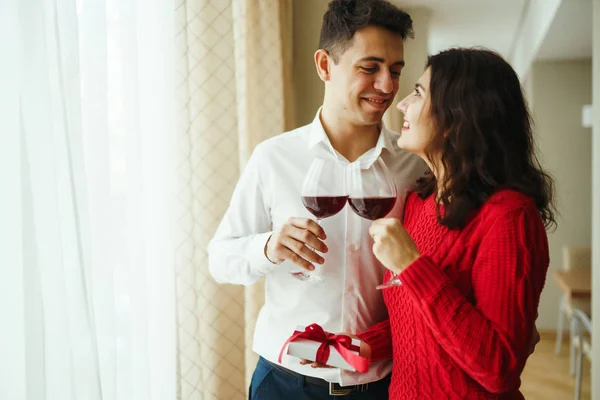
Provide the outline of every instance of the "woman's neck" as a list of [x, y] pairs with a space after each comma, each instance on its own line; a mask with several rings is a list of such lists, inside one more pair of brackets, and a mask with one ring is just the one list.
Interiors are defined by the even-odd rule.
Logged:
[[443, 193], [443, 189], [447, 182], [444, 182], [445, 176], [445, 171], [442, 164], [439, 160], [435, 162], [428, 158], [425, 161], [429, 167], [436, 180], [436, 186], [435, 199], [436, 203], [441, 203], [441, 197]]

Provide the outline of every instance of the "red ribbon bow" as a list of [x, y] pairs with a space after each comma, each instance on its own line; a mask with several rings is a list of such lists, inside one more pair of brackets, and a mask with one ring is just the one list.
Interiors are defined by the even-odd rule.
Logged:
[[369, 360], [354, 353], [360, 350], [359, 346], [352, 345], [352, 337], [345, 335], [339, 335], [326, 332], [319, 324], [311, 324], [305, 328], [304, 332], [298, 331], [294, 331], [294, 333], [283, 345], [279, 355], [278, 362], [281, 364], [283, 354], [288, 345], [298, 339], [307, 339], [321, 343], [317, 351], [316, 357], [315, 361], [326, 365], [330, 354], [330, 346], [337, 350], [344, 360], [348, 362], [355, 370], [364, 373], [368, 372], [369, 366]]

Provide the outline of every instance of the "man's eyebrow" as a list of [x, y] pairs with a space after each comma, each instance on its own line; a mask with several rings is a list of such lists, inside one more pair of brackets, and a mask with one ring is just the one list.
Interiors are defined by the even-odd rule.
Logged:
[[[384, 63], [384, 60], [380, 58], [372, 56], [368, 57], [364, 57], [358, 60], [360, 62], [368, 61], [372, 61], [382, 63]], [[403, 61], [397, 61], [399, 62], [395, 62], [392, 66], [399, 65], [403, 67], [405, 66], [405, 62]]]

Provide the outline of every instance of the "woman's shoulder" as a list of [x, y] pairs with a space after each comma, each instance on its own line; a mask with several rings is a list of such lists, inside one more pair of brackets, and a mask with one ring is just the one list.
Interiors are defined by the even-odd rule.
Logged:
[[512, 219], [518, 218], [519, 215], [524, 216], [529, 220], [536, 219], [542, 221], [533, 198], [521, 192], [511, 189], [503, 189], [492, 194], [479, 210], [479, 225], [490, 227], [496, 222], [504, 220], [508, 223]]
[[433, 194], [426, 196], [421, 195], [417, 192], [410, 192], [407, 196], [404, 209], [404, 223], [408, 223], [410, 221], [415, 219], [419, 220], [428, 216], [437, 216], [437, 211], [435, 202], [433, 200]]
[[412, 203], [417, 199], [419, 199], [418, 193], [414, 191], [410, 191], [407, 196], [406, 201], [406, 203], [407, 205]]
[[501, 189], [491, 195], [482, 207], [482, 212], [494, 214], [504, 214], [512, 211], [521, 209], [526, 210], [536, 210], [535, 202], [533, 198], [519, 191], [511, 189]]
[[415, 191], [412, 191], [408, 193], [408, 194], [405, 201], [405, 209], [411, 210], [416, 209], [418, 209], [424, 206], [430, 196], [423, 198], [419, 193]]

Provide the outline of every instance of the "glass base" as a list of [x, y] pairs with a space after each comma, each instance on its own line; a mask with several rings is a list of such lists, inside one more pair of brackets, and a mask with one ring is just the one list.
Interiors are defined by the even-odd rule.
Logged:
[[379, 290], [394, 287], [402, 286], [402, 283], [398, 276], [393, 276], [390, 280], [384, 283], [377, 286], [376, 287], [377, 290]]
[[319, 283], [324, 282], [325, 278], [319, 275], [312, 273], [301, 271], [297, 272], [290, 272], [290, 276], [291, 275], [295, 278], [301, 281], [313, 283]]

